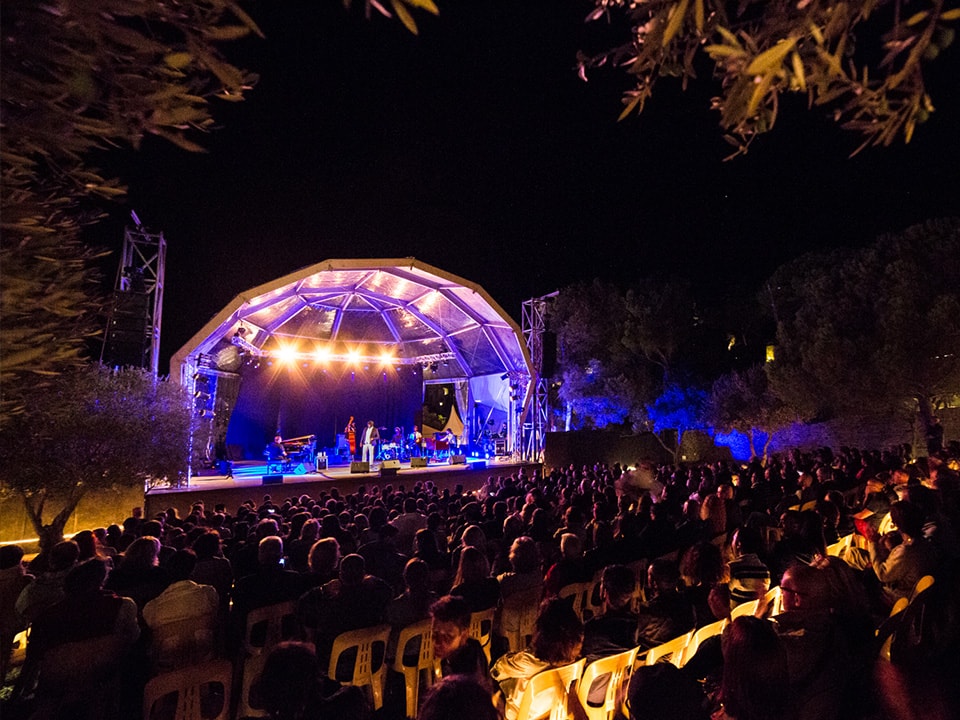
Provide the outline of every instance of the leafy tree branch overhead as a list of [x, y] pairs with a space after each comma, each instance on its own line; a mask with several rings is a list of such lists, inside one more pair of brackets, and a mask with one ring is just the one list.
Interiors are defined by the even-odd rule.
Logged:
[[620, 46], [595, 54], [580, 54], [579, 65], [582, 78], [603, 65], [622, 66], [635, 78], [634, 87], [625, 93], [622, 117], [642, 111], [660, 77], [680, 77], [685, 89], [705, 61], [720, 84], [720, 92], [712, 101], [727, 141], [735, 148], [733, 155], [745, 152], [756, 137], [775, 127], [782, 96], [790, 92], [805, 95], [810, 106], [821, 108], [843, 127], [863, 137], [857, 151], [871, 145], [889, 145], [899, 138], [908, 143], [917, 127], [935, 110], [935, 100], [927, 92], [928, 65], [953, 44], [960, 6], [944, 0], [739, 0], [598, 0], [588, 20], [628, 21], [631, 38]]

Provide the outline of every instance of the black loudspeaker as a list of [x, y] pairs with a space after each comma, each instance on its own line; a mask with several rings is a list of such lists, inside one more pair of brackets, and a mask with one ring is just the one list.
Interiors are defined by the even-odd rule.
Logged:
[[381, 464], [380, 471], [380, 477], [389, 476], [393, 476], [397, 475], [400, 467], [400, 462], [397, 460], [386, 460]]
[[541, 366], [539, 369], [539, 376], [546, 378], [552, 378], [556, 371], [557, 353], [557, 335], [553, 332], [546, 331], [541, 335], [542, 351]]
[[428, 459], [424, 457], [415, 457], [411, 459], [410, 464], [411, 468], [423, 468], [428, 466]]
[[487, 461], [484, 459], [472, 459], [469, 463], [469, 465], [472, 470], [485, 469], [487, 466]]
[[282, 484], [283, 480], [283, 474], [269, 474], [262, 476], [262, 485], [271, 485]]
[[350, 465], [350, 473], [369, 473], [370, 469], [369, 462], [361, 461], [352, 461]]
[[450, 464], [466, 464], [466, 455], [450, 455]]

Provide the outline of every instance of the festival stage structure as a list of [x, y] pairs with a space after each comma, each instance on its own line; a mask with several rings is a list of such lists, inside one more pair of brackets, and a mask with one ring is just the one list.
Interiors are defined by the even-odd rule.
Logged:
[[[525, 448], [526, 417], [533, 400], [536, 375], [521, 329], [480, 286], [412, 258], [325, 260], [237, 295], [172, 357], [171, 369], [194, 397], [199, 426], [193, 437], [191, 475], [216, 467], [226, 476], [232, 464], [264, 463], [264, 475], [312, 473], [348, 465], [359, 456], [360, 432], [371, 418], [381, 434], [376, 463], [389, 462], [388, 468], [464, 463], [474, 459], [522, 462]], [[279, 433], [285, 451], [279, 468], [263, 455], [265, 446]], [[414, 447], [409, 440], [414, 423], [422, 426], [424, 442]], [[346, 428], [356, 418], [356, 448], [350, 448]]]

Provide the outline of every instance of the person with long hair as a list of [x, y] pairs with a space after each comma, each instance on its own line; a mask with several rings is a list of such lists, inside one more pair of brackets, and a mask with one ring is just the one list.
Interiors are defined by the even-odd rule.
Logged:
[[500, 601], [500, 586], [498, 580], [489, 575], [490, 570], [486, 555], [479, 549], [468, 545], [462, 551], [450, 594], [463, 598], [470, 607], [471, 612], [477, 612], [497, 606]]
[[741, 616], [732, 621], [722, 639], [722, 648], [724, 663], [719, 698], [722, 706], [713, 716], [713, 720], [786, 720], [791, 717], [790, 708], [789, 680], [786, 654], [773, 624], [766, 620], [748, 616]]
[[[557, 598], [544, 600], [540, 607], [530, 647], [521, 651], [509, 653], [500, 658], [491, 669], [491, 677], [499, 684], [505, 699], [505, 720], [515, 720], [523, 693], [530, 679], [540, 671], [564, 666], [576, 661], [581, 655], [584, 633], [583, 624], [568, 602]], [[531, 717], [539, 717], [548, 712], [550, 708], [537, 706], [536, 701], [531, 708]], [[553, 702], [553, 696], [545, 697], [547, 702]]]

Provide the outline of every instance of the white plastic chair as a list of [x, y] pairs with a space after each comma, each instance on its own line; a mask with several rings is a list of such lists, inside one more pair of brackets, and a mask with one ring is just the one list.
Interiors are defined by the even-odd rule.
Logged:
[[[432, 621], [427, 619], [401, 629], [397, 645], [393, 668], [405, 676], [406, 718], [416, 718], [418, 711], [421, 682], [426, 686], [433, 684], [436, 674], [432, 636]], [[418, 640], [419, 644], [416, 663], [407, 665], [404, 656], [411, 657], [412, 653], [405, 654], [406, 647]]]
[[678, 667], [684, 649], [693, 637], [695, 630], [691, 631], [660, 645], [650, 649], [646, 652], [645, 665], [653, 665], [659, 662], [670, 662]]
[[[372, 695], [374, 710], [379, 710], [383, 704], [383, 686], [386, 667], [385, 659], [386, 649], [392, 627], [387, 624], [341, 633], [334, 641], [329, 664], [328, 677], [357, 687], [369, 687]], [[337, 666], [341, 655], [353, 648], [357, 649], [351, 677], [346, 679], [337, 677]]]
[[576, 690], [576, 684], [582, 676], [585, 660], [582, 659], [574, 663], [562, 667], [545, 670], [535, 675], [528, 680], [519, 704], [516, 720], [537, 720], [548, 717], [552, 720], [566, 720], [570, 715], [567, 711], [568, 697], [572, 686]]
[[[227, 660], [218, 660], [159, 675], [147, 682], [144, 692], [143, 713], [143, 720], [186, 720], [229, 720], [231, 711], [232, 667]], [[210, 709], [202, 706], [204, 688], [209, 686], [222, 688], [222, 701], [219, 705], [219, 710], [215, 716], [204, 718], [201, 711]], [[160, 701], [172, 694], [176, 694], [176, 702], [172, 715], [168, 716], [159, 714]]]
[[[629, 680], [639, 648], [634, 648], [625, 652], [596, 660], [586, 667], [578, 684], [577, 693], [588, 720], [613, 720], [617, 710], [624, 686]], [[588, 700], [594, 682], [608, 675], [604, 700], [599, 706], [591, 705]]]

